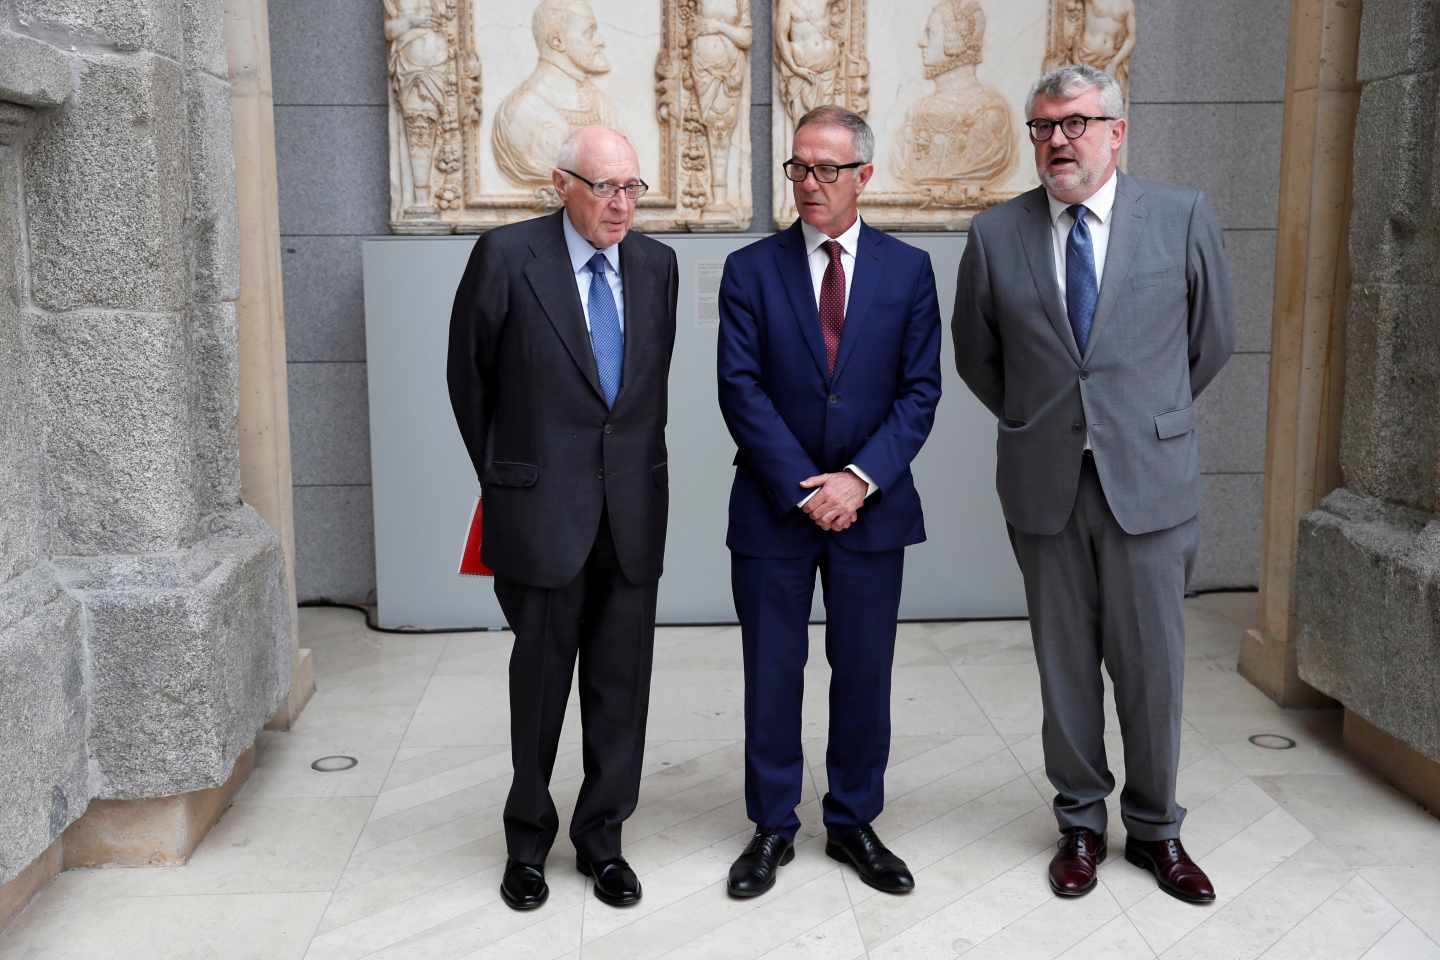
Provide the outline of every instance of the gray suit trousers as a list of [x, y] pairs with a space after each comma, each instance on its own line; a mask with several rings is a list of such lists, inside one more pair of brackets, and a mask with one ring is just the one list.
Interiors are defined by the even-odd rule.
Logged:
[[1053, 807], [1061, 830], [1082, 827], [1104, 834], [1107, 821], [1106, 799], [1115, 786], [1103, 740], [1105, 720], [1102, 662], [1111, 677], [1124, 747], [1125, 783], [1119, 800], [1122, 819], [1129, 836], [1148, 841], [1178, 837], [1185, 811], [1175, 800], [1180, 740], [1184, 655], [1183, 596], [1198, 548], [1198, 521], [1194, 517], [1174, 527], [1140, 535], [1127, 534], [1112, 515], [1091, 457], [1086, 454], [1071, 518], [1057, 535], [1037, 535], [1010, 528], [1011, 541], [1024, 580], [1041, 686], [1044, 716], [1042, 734], [1047, 776], [1057, 792]]

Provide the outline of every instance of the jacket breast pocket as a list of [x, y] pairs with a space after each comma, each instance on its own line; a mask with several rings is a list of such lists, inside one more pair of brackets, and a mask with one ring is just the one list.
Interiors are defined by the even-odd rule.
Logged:
[[1194, 428], [1193, 417], [1193, 405], [1184, 408], [1156, 415], [1154, 421], [1158, 439], [1165, 440], [1185, 435], [1191, 432]]
[[532, 487], [538, 479], [539, 469], [537, 465], [522, 462], [498, 460], [494, 460], [487, 466], [481, 479], [482, 485], [492, 485], [510, 487]]
[[1169, 284], [1178, 284], [1183, 282], [1183, 274], [1179, 266], [1168, 266], [1158, 269], [1138, 270], [1131, 275], [1131, 284], [1134, 289], [1146, 289]]

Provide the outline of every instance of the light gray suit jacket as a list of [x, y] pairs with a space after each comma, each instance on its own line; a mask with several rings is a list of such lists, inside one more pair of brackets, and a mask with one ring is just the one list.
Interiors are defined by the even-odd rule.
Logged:
[[1078, 351], [1056, 279], [1048, 205], [1042, 186], [974, 217], [959, 271], [953, 326], [957, 372], [998, 419], [997, 488], [1007, 522], [1026, 533], [1052, 535], [1064, 528], [1075, 500], [1087, 427], [1098, 473], [1112, 514], [1127, 533], [1140, 534], [1171, 528], [1198, 514], [1199, 462], [1192, 403], [1228, 359], [1235, 341], [1235, 310], [1231, 277], [1218, 224], [1202, 193], [1119, 174], [1105, 269], [1085, 355]]

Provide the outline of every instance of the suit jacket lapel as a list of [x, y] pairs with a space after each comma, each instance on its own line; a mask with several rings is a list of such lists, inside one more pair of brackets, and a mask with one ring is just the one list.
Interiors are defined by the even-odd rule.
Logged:
[[1022, 240], [1033, 279], [1046, 314], [1052, 326], [1077, 364], [1081, 363], [1081, 357], [1070, 326], [1065, 306], [1061, 301], [1055, 274], [1055, 265], [1053, 231], [1045, 190], [1042, 186], [1026, 195], [1026, 213], [1021, 226]]
[[827, 376], [827, 367], [819, 323], [818, 312], [801, 223], [798, 219], [794, 225], [783, 233], [776, 252], [778, 271], [783, 281], [796, 320], [822, 377]]
[[524, 269], [527, 280], [556, 332], [577, 366], [599, 396], [604, 396], [599, 384], [598, 373], [573, 270], [564, 237], [560, 213], [552, 215], [546, 238], [531, 247], [533, 256]]
[[1104, 323], [1121, 293], [1127, 286], [1143, 222], [1147, 216], [1144, 206], [1137, 202], [1141, 194], [1139, 187], [1128, 176], [1118, 174], [1115, 202], [1111, 211], [1110, 233], [1102, 282], [1085, 355], [1086, 362], [1093, 353]]
[[616, 403], [617, 407], [628, 388], [638, 374], [643, 346], [652, 340], [650, 326], [657, 312], [655, 305], [655, 275], [653, 269], [647, 269], [647, 259], [636, 244], [627, 240], [621, 242], [619, 254], [624, 306], [622, 380]]
[[838, 379], [854, 349], [856, 344], [867, 328], [867, 314], [879, 281], [881, 265], [878, 253], [880, 235], [877, 231], [862, 223], [857, 245], [854, 269], [834, 375], [834, 379]]

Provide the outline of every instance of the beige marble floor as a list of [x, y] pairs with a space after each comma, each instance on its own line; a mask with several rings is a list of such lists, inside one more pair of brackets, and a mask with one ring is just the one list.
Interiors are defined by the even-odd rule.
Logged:
[[[749, 834], [742, 796], [741, 666], [734, 628], [662, 629], [658, 635], [646, 766], [639, 809], [625, 827], [626, 852], [646, 886], [642, 905], [620, 912], [598, 903], [571, 866], [573, 851], [562, 838], [550, 862], [551, 900], [539, 911], [517, 915], [498, 901], [497, 886], [505, 854], [499, 819], [509, 775], [505, 674], [508, 634], [400, 636], [368, 632], [359, 614], [340, 610], [302, 610], [303, 644], [316, 650], [320, 691], [291, 734], [263, 734], [257, 771], [188, 866], [173, 869], [73, 871], [60, 876], [0, 938], [2, 960], [192, 960], [498, 960], [690, 958], [816, 960], [965, 958], [1210, 958], [1440, 960], [1440, 823], [1366, 772], [1339, 747], [1336, 713], [1281, 711], [1235, 674], [1236, 650], [1254, 595], [1201, 596], [1186, 605], [1189, 630], [1181, 800], [1190, 810], [1183, 838], [1217, 883], [1219, 901], [1209, 908], [1184, 905], [1158, 892], [1149, 877], [1117, 856], [1102, 867], [1100, 888], [1080, 901], [1054, 899], [1043, 878], [1055, 834], [1041, 764], [1038, 686], [1024, 622], [902, 624], [894, 680], [894, 742], [880, 833], [917, 873], [917, 891], [901, 899], [874, 893], [823, 855], [817, 798], [824, 789], [824, 648], [814, 647], [804, 720], [810, 766], [798, 855], [768, 896], [741, 903], [724, 895], [724, 873]], [[565, 818], [581, 775], [577, 725], [566, 728], [553, 786]], [[329, 753], [355, 756], [359, 765], [345, 773], [315, 774], [309, 761]], [[1291, 736], [1298, 746], [1282, 753], [1257, 749], [1246, 738], [1263, 731]], [[1111, 848], [1124, 843], [1116, 815]]]

